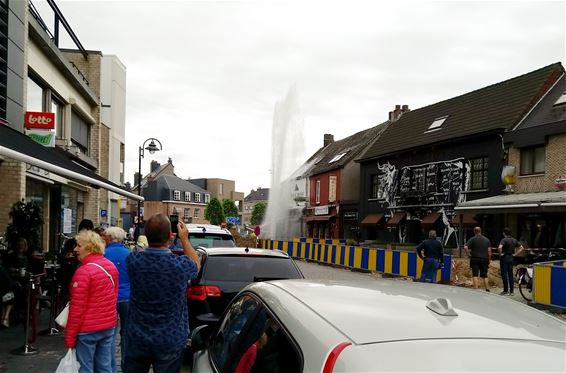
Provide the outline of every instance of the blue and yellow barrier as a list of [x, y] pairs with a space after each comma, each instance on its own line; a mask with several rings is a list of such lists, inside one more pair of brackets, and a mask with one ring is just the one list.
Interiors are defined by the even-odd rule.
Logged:
[[[294, 258], [300, 258], [354, 269], [358, 269], [411, 277], [420, 278], [423, 262], [415, 252], [383, 250], [385, 249], [345, 245], [345, 243], [333, 243], [338, 240], [301, 239], [290, 241], [260, 240], [261, 247], [268, 249], [275, 249], [284, 251]], [[437, 281], [449, 282], [451, 278], [451, 256], [445, 255], [443, 261], [443, 269], [437, 272]]]
[[533, 279], [533, 302], [544, 305], [555, 307], [566, 308], [566, 261], [562, 260], [549, 262], [537, 263], [533, 265], [534, 270]]

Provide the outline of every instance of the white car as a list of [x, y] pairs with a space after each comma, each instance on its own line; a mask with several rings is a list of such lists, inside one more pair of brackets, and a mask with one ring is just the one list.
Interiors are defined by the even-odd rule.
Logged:
[[488, 293], [450, 286], [383, 280], [350, 283], [304, 280], [285, 280], [250, 284], [229, 305], [215, 330], [204, 325], [192, 331], [190, 343], [195, 351], [192, 372], [392, 372], [442, 371], [449, 372], [517, 372], [566, 371], [566, 323], [550, 315], [513, 300]]
[[[206, 224], [187, 224], [187, 228], [189, 232], [189, 239], [193, 247], [202, 247], [206, 248], [217, 247], [234, 247], [236, 246], [234, 238], [229, 230], [216, 225]], [[175, 247], [180, 251], [182, 251], [182, 246], [179, 240], [175, 240]]]

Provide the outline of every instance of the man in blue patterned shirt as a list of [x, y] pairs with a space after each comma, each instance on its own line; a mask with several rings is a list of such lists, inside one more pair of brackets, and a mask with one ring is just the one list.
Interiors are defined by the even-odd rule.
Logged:
[[183, 353], [188, 337], [189, 331], [186, 292], [188, 281], [196, 277], [200, 268], [200, 259], [188, 240], [189, 233], [184, 223], [178, 222], [178, 233], [185, 255], [177, 256], [168, 249], [171, 233], [170, 221], [164, 214], [155, 214], [147, 222], [144, 230], [150, 246], [143, 252], [132, 252], [125, 261], [130, 280], [131, 295], [126, 336], [128, 348], [125, 361], [124, 372], [148, 372], [151, 365], [155, 373], [166, 372], [179, 372], [181, 368]]

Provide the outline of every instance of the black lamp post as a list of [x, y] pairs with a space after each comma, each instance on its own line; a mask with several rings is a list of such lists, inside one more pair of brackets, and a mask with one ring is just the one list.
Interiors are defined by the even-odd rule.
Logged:
[[[141, 167], [141, 159], [144, 158], [144, 149], [149, 151], [150, 154], [154, 154], [157, 150], [158, 151], [162, 150], [162, 145], [159, 140], [153, 138], [146, 139], [143, 144], [139, 147], [139, 151], [138, 184], [138, 195], [141, 196], [141, 184], [142, 180]], [[139, 224], [141, 221], [141, 200], [138, 200], [137, 209], [137, 223]], [[145, 145], [150, 141], [149, 145]], [[158, 145], [157, 147], [156, 142]]]

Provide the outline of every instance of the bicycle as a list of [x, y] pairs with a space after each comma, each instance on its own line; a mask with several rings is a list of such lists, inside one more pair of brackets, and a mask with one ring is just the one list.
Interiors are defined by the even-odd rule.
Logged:
[[520, 294], [528, 302], [532, 301], [533, 296], [532, 292], [533, 292], [533, 265], [529, 265], [525, 267], [523, 266], [517, 268], [515, 276], [516, 280], [518, 284]]

